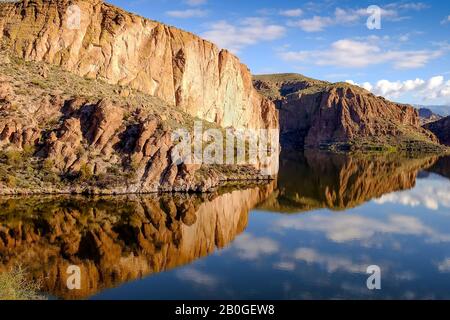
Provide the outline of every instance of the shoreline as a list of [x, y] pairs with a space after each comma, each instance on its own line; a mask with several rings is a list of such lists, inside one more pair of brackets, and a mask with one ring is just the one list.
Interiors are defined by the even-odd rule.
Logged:
[[128, 186], [128, 190], [110, 190], [112, 189], [101, 190], [97, 188], [89, 187], [82, 188], [80, 187], [69, 187], [66, 189], [56, 189], [46, 188], [42, 191], [39, 191], [31, 189], [4, 189], [0, 190], [0, 197], [15, 196], [36, 196], [40, 195], [51, 196], [117, 196], [136, 195], [134, 196], [148, 195], [171, 194], [211, 194], [223, 188], [228, 188], [249, 187], [255, 185], [265, 185], [277, 180], [277, 177], [258, 177], [251, 179], [238, 179], [222, 180], [216, 185], [206, 191], [194, 190], [180, 191], [174, 190], [142, 191], [130, 191]]

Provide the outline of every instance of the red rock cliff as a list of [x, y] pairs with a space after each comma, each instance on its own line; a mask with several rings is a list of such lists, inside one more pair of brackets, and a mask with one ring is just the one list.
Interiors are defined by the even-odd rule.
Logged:
[[[180, 107], [192, 115], [218, 124], [224, 127], [278, 128], [277, 113], [272, 103], [261, 96], [253, 89], [251, 75], [247, 67], [239, 62], [238, 58], [226, 51], [188, 32], [137, 16], [105, 3], [100, 0], [25, 0], [15, 3], [2, 3], [0, 13], [0, 39], [22, 57], [30, 60], [43, 61], [61, 66], [67, 70], [86, 77], [102, 79], [112, 84], [127, 86], [155, 96], [169, 103]], [[77, 12], [79, 7], [79, 24], [72, 18]]]

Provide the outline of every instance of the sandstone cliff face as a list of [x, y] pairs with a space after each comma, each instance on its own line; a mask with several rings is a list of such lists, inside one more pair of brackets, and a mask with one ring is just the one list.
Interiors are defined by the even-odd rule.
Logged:
[[[177, 142], [172, 140], [172, 133], [181, 127], [192, 133], [195, 119], [190, 115], [158, 98], [133, 90], [95, 80], [82, 78], [55, 66], [49, 66], [45, 63], [27, 62], [0, 50], [0, 164], [0, 194], [33, 193], [141, 193], [164, 191], [185, 191], [208, 192], [228, 180], [267, 179], [259, 174], [259, 169], [254, 166], [222, 165], [187, 165], [175, 163], [171, 153]], [[223, 129], [218, 125], [203, 121], [205, 128]]]
[[[249, 210], [268, 197], [274, 187], [274, 183], [220, 194], [186, 195], [171, 195], [139, 197], [135, 196], [91, 199], [79, 197], [41, 198], [3, 198], [0, 202], [2, 213], [0, 217], [0, 272], [8, 271], [17, 263], [24, 265], [35, 280], [42, 280], [44, 291], [57, 297], [69, 299], [86, 298], [108, 288], [190, 263], [230, 244], [247, 226]], [[68, 290], [66, 284], [67, 276], [67, 267], [74, 264], [80, 266], [83, 276], [80, 290]], [[19, 205], [21, 216], [17, 216], [17, 211], [8, 209]]]
[[313, 147], [328, 146], [332, 144], [355, 144], [388, 144], [392, 146], [405, 146], [411, 149], [416, 148], [414, 144], [423, 142], [432, 145], [438, 142], [435, 136], [430, 132], [421, 128], [418, 113], [413, 107], [394, 103], [381, 97], [377, 97], [362, 88], [342, 83], [333, 84], [304, 77], [300, 75], [290, 74], [286, 75], [276, 75], [256, 76], [254, 82], [256, 88], [275, 102], [280, 112], [280, 124], [282, 143], [299, 147]]
[[441, 143], [450, 146], [450, 116], [435, 122], [430, 123], [425, 125], [424, 128], [429, 130], [435, 134], [438, 138]]
[[[43, 61], [60, 66], [81, 76], [102, 79], [110, 83], [130, 87], [160, 98], [170, 104], [180, 107], [191, 115], [219, 124], [223, 127], [250, 128], [278, 128], [277, 113], [271, 102], [262, 97], [253, 89], [251, 75], [248, 69], [234, 56], [225, 50], [220, 50], [213, 44], [199, 38], [192, 34], [126, 12], [100, 0], [39, 0], [31, 1], [25, 0], [15, 3], [0, 3], [0, 39], [18, 55], [28, 60]], [[73, 26], [70, 14], [75, 11], [68, 7], [72, 5], [78, 6], [81, 17], [79, 25]]]

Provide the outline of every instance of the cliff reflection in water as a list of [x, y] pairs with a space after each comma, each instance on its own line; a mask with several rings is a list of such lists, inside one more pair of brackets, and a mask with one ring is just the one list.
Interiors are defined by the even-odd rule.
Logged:
[[[257, 186], [244, 190], [235, 190], [222, 193], [190, 195], [173, 195], [169, 194], [140, 197], [135, 196], [102, 198], [64, 197], [0, 198], [0, 272], [6, 271], [18, 263], [25, 267], [35, 279], [42, 279], [45, 292], [61, 298], [85, 298], [103, 289], [116, 286], [122, 283], [189, 263], [227, 245], [247, 227], [249, 211], [268, 196], [273, 190], [275, 182], [267, 185]], [[66, 286], [66, 270], [69, 265], [81, 266], [82, 289], [69, 291]]]
[[[39, 197], [20, 197], [0, 198], [0, 272], [7, 271], [18, 263], [27, 268], [33, 278], [43, 280], [45, 292], [57, 297], [68, 299], [89, 297], [122, 284], [191, 263], [214, 253], [221, 248], [227, 247], [248, 227], [246, 234], [237, 241], [251, 257], [255, 256], [248, 250], [256, 250], [260, 253], [276, 252], [275, 248], [290, 247], [292, 240], [277, 247], [266, 235], [270, 231], [249, 226], [250, 212], [256, 207], [273, 213], [302, 212], [325, 208], [333, 210], [342, 210], [358, 207], [373, 199], [379, 199], [384, 195], [414, 188], [420, 172], [424, 170], [448, 177], [449, 158], [424, 157], [409, 158], [392, 155], [384, 156], [363, 155], [351, 156], [336, 154], [307, 152], [303, 154], [283, 153], [278, 181], [265, 185], [248, 186], [244, 189], [229, 189], [209, 194], [174, 194], [86, 198], [81, 196]], [[70, 291], [66, 288], [67, 268], [70, 264], [81, 266], [82, 289]], [[257, 243], [250, 243], [255, 232], [260, 233]], [[243, 263], [233, 265], [231, 260], [226, 261], [237, 270]], [[358, 219], [357, 214], [346, 219]], [[298, 231], [297, 237], [302, 236], [302, 231]], [[310, 212], [312, 217], [320, 213]], [[260, 221], [254, 215], [252, 221]], [[121, 292], [118, 297], [127, 298]], [[265, 298], [275, 298], [268, 294]], [[292, 218], [301, 219], [301, 215]]]
[[417, 176], [420, 171], [429, 168], [437, 161], [439, 157], [427, 156], [414, 158], [392, 154], [387, 155], [365, 154], [351, 155], [306, 151], [302, 153], [283, 152], [281, 156], [280, 169], [278, 180], [278, 190], [260, 207], [265, 210], [280, 212], [299, 212], [327, 208], [333, 210], [343, 210], [359, 206], [370, 200], [392, 192], [410, 189], [415, 186]]

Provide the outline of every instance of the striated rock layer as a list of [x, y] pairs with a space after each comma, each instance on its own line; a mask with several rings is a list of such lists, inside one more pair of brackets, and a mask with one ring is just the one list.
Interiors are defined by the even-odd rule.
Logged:
[[[0, 200], [0, 272], [8, 271], [19, 262], [35, 280], [42, 280], [44, 292], [66, 299], [85, 298], [105, 289], [190, 263], [229, 245], [247, 227], [249, 210], [268, 197], [274, 187], [274, 183], [229, 192], [197, 195], [129, 196], [121, 196], [109, 198], [53, 197], [4, 198]], [[67, 269], [71, 265], [78, 265], [82, 271], [81, 290], [68, 290], [66, 285]]]
[[254, 85], [260, 92], [274, 101], [279, 109], [282, 144], [299, 147], [329, 147], [333, 145], [341, 145], [346, 148], [377, 148], [386, 146], [411, 150], [421, 150], [436, 147], [438, 140], [431, 132], [422, 128], [417, 110], [411, 106], [394, 103], [381, 97], [377, 97], [362, 88], [345, 83], [330, 83], [316, 80], [295, 74], [280, 74], [276, 75], [254, 76]]
[[[0, 3], [0, 39], [18, 55], [28, 60], [43, 61], [60, 66], [81, 76], [102, 79], [112, 84], [127, 86], [157, 97], [172, 105], [178, 106], [193, 116], [219, 124], [223, 127], [250, 128], [278, 128], [277, 113], [272, 103], [258, 94], [252, 85], [252, 77], [247, 67], [240, 63], [236, 57], [225, 50], [220, 50], [215, 45], [187, 32], [131, 14], [100, 0], [25, 0], [11, 3]], [[79, 12], [80, 20], [73, 17]]]

